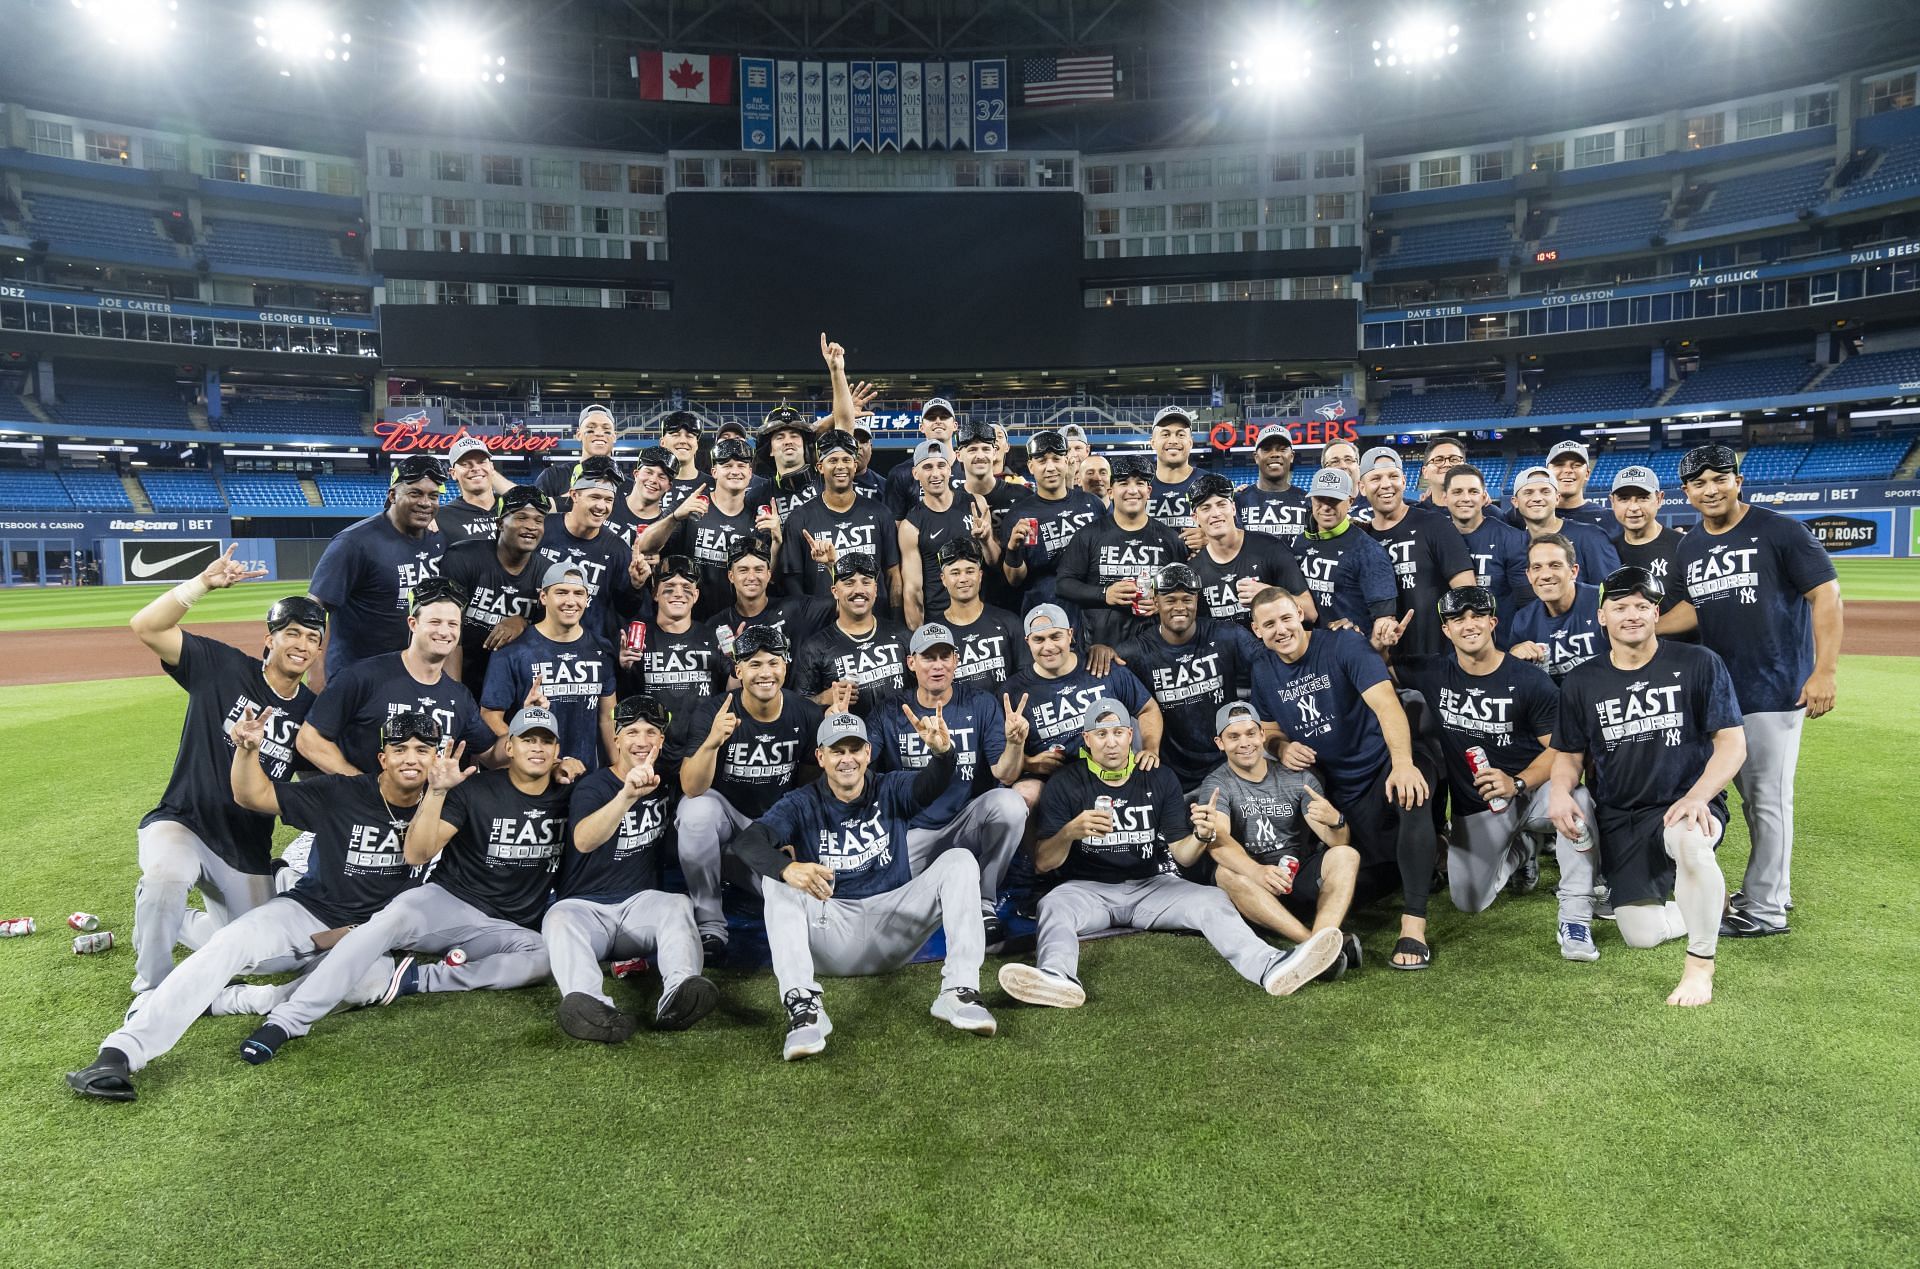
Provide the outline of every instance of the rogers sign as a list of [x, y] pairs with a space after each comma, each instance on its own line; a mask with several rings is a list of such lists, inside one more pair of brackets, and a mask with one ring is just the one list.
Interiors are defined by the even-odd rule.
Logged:
[[464, 427], [452, 432], [436, 431], [422, 418], [378, 421], [374, 429], [382, 451], [392, 453], [447, 453], [460, 438], [472, 435], [483, 442], [491, 453], [544, 453], [556, 449], [561, 441], [557, 436], [522, 433], [471, 433]]
[[1208, 442], [1213, 449], [1223, 451], [1256, 445], [1259, 433], [1267, 427], [1277, 425], [1285, 428], [1294, 444], [1318, 445], [1341, 441], [1358, 442], [1356, 425], [1359, 420], [1358, 403], [1344, 396], [1304, 403], [1301, 409], [1306, 418], [1273, 420], [1265, 423], [1250, 422], [1238, 425], [1226, 421], [1215, 425], [1208, 432]]

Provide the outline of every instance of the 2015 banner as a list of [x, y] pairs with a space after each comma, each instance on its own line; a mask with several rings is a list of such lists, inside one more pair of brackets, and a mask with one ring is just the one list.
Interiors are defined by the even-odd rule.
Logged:
[[739, 71], [742, 149], [756, 151], [809, 148], [850, 150], [965, 149], [982, 153], [1007, 151], [1010, 89], [1006, 59], [945, 62], [854, 61], [850, 62], [803, 62], [743, 56]]

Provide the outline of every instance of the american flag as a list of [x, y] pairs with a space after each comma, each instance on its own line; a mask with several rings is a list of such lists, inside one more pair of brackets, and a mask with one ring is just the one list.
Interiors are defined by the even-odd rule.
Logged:
[[1038, 57], [1024, 59], [1022, 66], [1022, 77], [1025, 105], [1059, 104], [1079, 101], [1110, 100], [1114, 98], [1114, 59], [1112, 54], [1058, 58]]

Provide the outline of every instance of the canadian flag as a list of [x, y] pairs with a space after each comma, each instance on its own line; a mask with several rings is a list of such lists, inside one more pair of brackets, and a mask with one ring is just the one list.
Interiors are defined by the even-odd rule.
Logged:
[[719, 104], [728, 104], [732, 100], [733, 64], [731, 57], [710, 56], [706, 54], [642, 50], [632, 61], [632, 71], [639, 82], [641, 99]]

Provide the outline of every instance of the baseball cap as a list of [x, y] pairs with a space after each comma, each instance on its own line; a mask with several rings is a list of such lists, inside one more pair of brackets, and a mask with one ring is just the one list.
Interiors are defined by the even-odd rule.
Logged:
[[413, 454], [403, 457], [393, 464], [390, 473], [390, 487], [427, 479], [443, 483], [447, 475], [446, 467], [436, 458], [428, 455]]
[[791, 658], [791, 644], [780, 628], [766, 625], [751, 625], [740, 631], [735, 640], [733, 658], [736, 662], [744, 661], [761, 652], [771, 652], [784, 660]]
[[723, 438], [730, 435], [745, 438], [750, 434], [747, 426], [737, 418], [729, 418], [719, 424], [716, 430], [716, 439]]
[[441, 577], [432, 577], [422, 581], [410, 591], [408, 613], [415, 614], [428, 605], [440, 602], [451, 602], [464, 609], [469, 597], [467, 590], [455, 582]]
[[1377, 465], [1384, 464], [1396, 470], [1404, 470], [1402, 461], [1397, 452], [1387, 446], [1376, 446], [1369, 449], [1362, 454], [1359, 467], [1360, 474], [1364, 475], [1374, 470]]
[[577, 561], [559, 561], [549, 565], [542, 575], [539, 588], [541, 592], [555, 585], [565, 584], [572, 580], [585, 587], [587, 584], [585, 571]]
[[744, 558], [753, 557], [771, 564], [774, 554], [770, 538], [764, 534], [756, 532], [744, 535], [734, 540], [727, 553], [727, 562], [729, 566]]
[[950, 540], [937, 549], [935, 559], [936, 567], [943, 568], [950, 563], [963, 561], [978, 564], [983, 563], [981, 551], [970, 536], [959, 536]]
[[1154, 478], [1156, 468], [1154, 460], [1143, 455], [1135, 454], [1128, 454], [1111, 457], [1111, 481], [1116, 485], [1127, 479], [1136, 479], [1151, 482]]
[[551, 711], [545, 708], [528, 706], [523, 708], [516, 713], [509, 726], [509, 735], [517, 737], [533, 731], [544, 731], [558, 739], [557, 720]]
[[951, 453], [946, 445], [939, 441], [928, 440], [918, 443], [913, 452], [913, 462], [915, 466], [931, 458], [937, 457], [944, 461], [951, 461]]
[[1657, 605], [1663, 602], [1666, 594], [1664, 583], [1649, 570], [1636, 566], [1623, 566], [1608, 575], [1602, 585], [1600, 600], [1603, 604], [1613, 598], [1633, 594], [1637, 594]]
[[1130, 728], [1134, 727], [1134, 720], [1124, 704], [1112, 697], [1099, 697], [1089, 704], [1083, 714], [1081, 722], [1081, 731], [1089, 731], [1105, 726], [1120, 726]]
[[1062, 430], [1045, 429], [1031, 435], [1025, 447], [1029, 458], [1051, 454], [1065, 454], [1067, 450], [1067, 440]]
[[856, 423], [852, 429], [852, 433], [856, 442], [865, 443], [872, 443], [874, 436], [871, 428], [863, 424]]
[[1543, 483], [1558, 487], [1551, 472], [1545, 465], [1534, 464], [1521, 469], [1516, 476], [1513, 488], [1515, 495], [1530, 484]]
[[920, 412], [920, 418], [924, 423], [929, 415], [937, 410], [944, 411], [949, 417], [957, 417], [957, 412], [951, 402], [942, 396], [929, 399], [923, 405]]
[[621, 481], [619, 470], [611, 458], [603, 457], [591, 457], [577, 465], [571, 486], [573, 490], [598, 488], [613, 492], [617, 490]]
[[468, 434], [460, 437], [451, 448], [449, 456], [449, 465], [458, 465], [464, 458], [476, 454], [490, 459], [490, 452], [484, 442], [475, 436]]
[[723, 463], [737, 461], [752, 463], [754, 456], [753, 448], [746, 440], [730, 437], [715, 442], [712, 452], [710, 466], [715, 467]]
[[1210, 498], [1223, 497], [1232, 502], [1237, 494], [1231, 479], [1217, 473], [1207, 472], [1201, 474], [1190, 483], [1186, 492], [1186, 500], [1191, 508], [1197, 508]]
[[525, 485], [515, 485], [500, 496], [496, 504], [496, 517], [503, 520], [523, 508], [532, 507], [544, 514], [550, 513], [552, 505], [546, 494], [535, 486]]
[[849, 431], [837, 428], [830, 428], [818, 438], [816, 449], [816, 462], [823, 460], [830, 454], [841, 453], [857, 457], [858, 444]]
[[1283, 444], [1290, 448], [1294, 445], [1290, 430], [1284, 424], [1272, 423], [1262, 428], [1257, 437], [1256, 450], [1264, 448], [1273, 443]]
[[326, 609], [310, 595], [287, 596], [275, 602], [267, 612], [266, 625], [269, 632], [276, 632], [289, 625], [295, 624], [324, 633], [328, 625]]
[[614, 719], [616, 734], [637, 722], [645, 721], [664, 732], [671, 720], [671, 713], [663, 703], [653, 696], [643, 693], [637, 693], [618, 701], [614, 711]]
[[1590, 454], [1587, 446], [1578, 440], [1568, 439], [1557, 443], [1549, 450], [1547, 461], [1549, 467], [1563, 456], [1574, 455], [1583, 461], [1590, 461]]
[[1649, 493], [1658, 493], [1660, 488], [1658, 476], [1649, 467], [1636, 465], [1624, 468], [1615, 475], [1611, 483], [1610, 492], [1618, 492], [1624, 489], [1634, 489]]
[[1165, 565], [1158, 572], [1154, 579], [1157, 592], [1161, 594], [1176, 593], [1201, 594], [1200, 578], [1188, 564], [1175, 562]]
[[1353, 497], [1353, 483], [1350, 475], [1340, 468], [1324, 467], [1315, 472], [1309, 487], [1309, 496], [1347, 500]]
[[663, 446], [657, 444], [646, 447], [640, 451], [637, 466], [644, 468], [653, 468], [671, 475], [677, 471], [678, 463], [677, 456]]
[[584, 425], [592, 415], [598, 414], [604, 416], [611, 424], [614, 420], [610, 408], [602, 404], [591, 403], [582, 407], [578, 414], [577, 426]]
[[662, 421], [660, 433], [663, 437], [674, 432], [685, 432], [698, 436], [701, 430], [698, 417], [689, 411], [679, 410], [667, 415]]
[[1223, 705], [1216, 711], [1215, 722], [1215, 732], [1216, 736], [1224, 733], [1231, 724], [1241, 721], [1250, 721], [1260, 725], [1263, 721], [1255, 707], [1250, 702], [1234, 700]]
[[957, 647], [957, 642], [949, 627], [940, 623], [930, 622], [919, 627], [912, 636], [909, 647], [910, 654], [919, 655], [937, 646]]
[[1062, 439], [1069, 441], [1077, 439], [1084, 442], [1088, 439], [1084, 428], [1077, 424], [1068, 424], [1059, 429]]
[[845, 740], [857, 740], [863, 744], [868, 743], [868, 733], [865, 723], [856, 715], [849, 713], [835, 713], [824, 717], [817, 730], [816, 743], [820, 748], [830, 748]]
[[443, 733], [439, 723], [432, 714], [414, 710], [409, 710], [390, 715], [380, 729], [380, 744], [382, 748], [416, 739], [435, 747], [441, 743]]
[[1438, 612], [1442, 621], [1468, 613], [1476, 613], [1485, 617], [1497, 616], [1497, 605], [1495, 597], [1489, 589], [1476, 585], [1449, 588], [1441, 597], [1438, 603]]
[[837, 582], [857, 576], [877, 578], [878, 570], [876, 558], [871, 552], [857, 551], [840, 555], [836, 560], [833, 570], [833, 579]]
[[1177, 421], [1179, 425], [1191, 429], [1193, 422], [1192, 413], [1184, 407], [1169, 405], [1160, 408], [1153, 418], [1151, 426], [1155, 430], [1164, 424]]
[[991, 424], [983, 421], [969, 420], [960, 426], [954, 438], [955, 450], [962, 449], [974, 444], [997, 444], [998, 438]]
[[1053, 630], [1071, 630], [1071, 623], [1065, 611], [1058, 604], [1045, 603], [1038, 605], [1026, 614], [1023, 624], [1023, 633], [1028, 636]]
[[1680, 480], [1683, 485], [1706, 471], [1712, 471], [1738, 474], [1739, 467], [1738, 459], [1731, 447], [1717, 443], [1698, 446], [1687, 451], [1680, 461], [1678, 472]]

